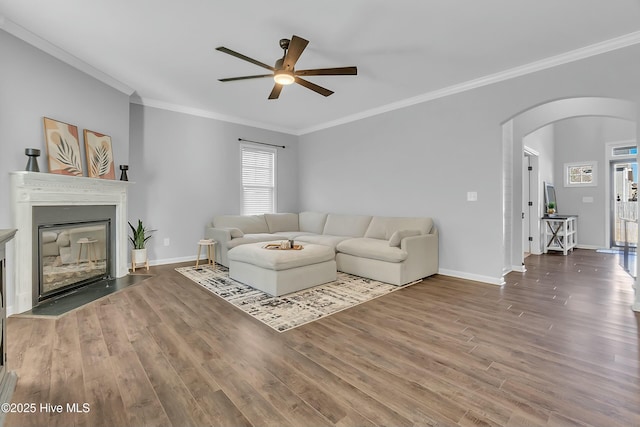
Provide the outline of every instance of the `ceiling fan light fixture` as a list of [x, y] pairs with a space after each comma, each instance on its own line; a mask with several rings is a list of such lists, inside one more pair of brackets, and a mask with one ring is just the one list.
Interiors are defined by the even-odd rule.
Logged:
[[275, 82], [272, 90], [268, 97], [271, 100], [278, 99], [284, 86], [296, 83], [323, 96], [327, 97], [335, 92], [301, 78], [307, 76], [325, 76], [348, 75], [357, 75], [357, 67], [353, 66], [347, 67], [341, 67], [310, 69], [294, 71], [296, 63], [308, 44], [309, 41], [295, 35], [290, 39], [284, 39], [280, 40], [280, 46], [284, 52], [283, 56], [276, 60], [274, 67], [222, 46], [215, 48], [219, 51], [269, 70], [270, 74], [266, 74], [217, 79], [223, 82], [272, 77]]
[[284, 85], [289, 85], [294, 83], [295, 82], [295, 78], [292, 72], [284, 70], [279, 70], [275, 72], [274, 76], [274, 80], [277, 84]]

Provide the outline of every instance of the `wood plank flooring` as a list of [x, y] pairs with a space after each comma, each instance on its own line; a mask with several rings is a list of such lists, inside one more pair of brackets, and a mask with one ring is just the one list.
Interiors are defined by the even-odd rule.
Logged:
[[[173, 271], [175, 265], [152, 268], [153, 277], [56, 319], [12, 317], [8, 320], [8, 365], [20, 376], [12, 402], [63, 405], [63, 413], [9, 413], [5, 426], [407, 426], [640, 426], [639, 315], [631, 311], [633, 280], [618, 266], [616, 255], [577, 250], [569, 255], [527, 256], [527, 273], [510, 273], [504, 288], [436, 275], [420, 283], [296, 329], [279, 334]], [[80, 403], [78, 412], [66, 412], [66, 403]], [[89, 403], [89, 412], [82, 412], [82, 403]]]

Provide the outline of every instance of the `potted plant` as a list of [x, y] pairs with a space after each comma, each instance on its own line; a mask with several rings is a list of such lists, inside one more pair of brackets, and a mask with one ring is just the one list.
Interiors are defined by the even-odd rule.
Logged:
[[148, 271], [148, 260], [147, 256], [146, 243], [152, 236], [152, 232], [155, 231], [145, 227], [139, 218], [138, 223], [136, 228], [130, 222], [128, 223], [131, 229], [132, 233], [129, 238], [133, 246], [132, 255], [132, 268], [135, 272], [135, 265], [141, 263], [145, 263]]
[[556, 210], [555, 209], [555, 202], [549, 202], [547, 208], [547, 212], [550, 216], [551, 215], [555, 214]]

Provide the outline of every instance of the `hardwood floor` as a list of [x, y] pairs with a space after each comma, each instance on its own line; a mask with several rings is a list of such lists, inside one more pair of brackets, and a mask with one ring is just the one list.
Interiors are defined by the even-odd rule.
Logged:
[[[55, 320], [13, 317], [8, 320], [8, 366], [20, 375], [12, 402], [37, 404], [36, 413], [8, 413], [5, 426], [205, 426], [374, 426], [442, 425], [447, 426], [640, 426], [639, 315], [632, 311], [632, 279], [618, 266], [616, 256], [578, 249], [571, 255], [528, 256], [526, 274], [510, 273], [504, 288], [439, 276], [280, 335], [172, 270], [176, 265], [151, 268], [155, 276]], [[48, 413], [39, 409], [42, 404], [64, 405], [62, 413]], [[67, 412], [66, 403], [79, 403], [78, 412]], [[83, 403], [89, 403], [89, 412], [82, 413]]]

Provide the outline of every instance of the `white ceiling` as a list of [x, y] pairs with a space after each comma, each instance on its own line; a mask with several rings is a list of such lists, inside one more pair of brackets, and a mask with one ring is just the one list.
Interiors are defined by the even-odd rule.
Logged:
[[[32, 34], [129, 87], [144, 104], [195, 111], [201, 114], [298, 134], [403, 103], [408, 100], [578, 49], [588, 52], [598, 51], [592, 45], [621, 37], [628, 43], [640, 43], [640, 0], [326, 0], [311, 2], [296, 0], [175, 0], [0, 0], [0, 18], [6, 17], [3, 28], [28, 40]], [[311, 81], [336, 92], [327, 99], [299, 85], [286, 86], [278, 100], [267, 100], [274, 82], [269, 78], [226, 83], [218, 82], [218, 78], [267, 73], [262, 68], [214, 50], [218, 46], [224, 46], [271, 65], [283, 54], [277, 42], [294, 34], [311, 41], [297, 64], [298, 70], [357, 65], [359, 76], [333, 76], [307, 77]], [[611, 41], [604, 46], [617, 46]]]

